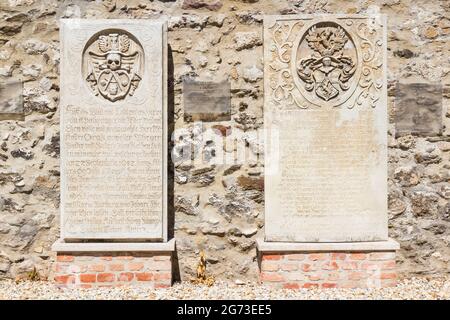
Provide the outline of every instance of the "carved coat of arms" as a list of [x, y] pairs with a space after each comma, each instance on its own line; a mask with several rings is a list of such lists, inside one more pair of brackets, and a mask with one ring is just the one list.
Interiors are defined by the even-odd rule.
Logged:
[[356, 70], [356, 64], [351, 57], [344, 54], [344, 48], [349, 39], [343, 29], [339, 26], [320, 26], [314, 25], [309, 30], [305, 38], [308, 45], [314, 52], [311, 56], [299, 60], [297, 66], [297, 72], [300, 79], [304, 81], [306, 91], [314, 91], [317, 96], [323, 100], [328, 101], [338, 96], [340, 92], [348, 90], [349, 88], [348, 82], [354, 74]]
[[265, 64], [265, 96], [275, 109], [282, 110], [318, 108], [346, 108], [351, 109], [357, 106], [369, 106], [374, 108], [382, 102], [384, 86], [385, 52], [386, 41], [384, 32], [386, 23], [384, 18], [380, 16], [342, 15], [329, 15], [321, 17], [300, 15], [302, 16], [269, 17], [265, 23]]
[[100, 35], [88, 49], [85, 54], [87, 61], [87, 65], [86, 80], [95, 94], [103, 97], [113, 102], [119, 100], [124, 99], [127, 95], [132, 96], [142, 78], [140, 73], [142, 60], [142, 53], [138, 49], [139, 45], [134, 42], [127, 34], [115, 33], [108, 33], [110, 34]]

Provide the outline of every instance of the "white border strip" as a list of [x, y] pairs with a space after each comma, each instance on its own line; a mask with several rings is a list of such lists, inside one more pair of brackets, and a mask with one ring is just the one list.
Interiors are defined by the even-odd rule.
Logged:
[[85, 242], [71, 243], [65, 242], [59, 238], [52, 246], [52, 251], [61, 252], [171, 252], [175, 251], [175, 239], [171, 239], [170, 241], [166, 242], [139, 243], [137, 242], [121, 242], [113, 243], [109, 242], [101, 243], [89, 243]]
[[300, 243], [278, 242], [267, 242], [262, 239], [257, 239], [257, 250], [263, 252], [292, 252], [313, 251], [317, 252], [322, 251], [331, 251], [329, 252], [337, 251], [397, 251], [400, 247], [399, 243], [390, 238], [386, 241], [362, 242], [319, 243]]

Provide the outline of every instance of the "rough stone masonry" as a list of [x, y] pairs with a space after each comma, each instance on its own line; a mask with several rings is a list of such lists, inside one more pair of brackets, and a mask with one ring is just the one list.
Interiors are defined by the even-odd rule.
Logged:
[[[0, 82], [21, 78], [24, 83], [24, 120], [1, 120], [0, 128], [0, 278], [23, 277], [35, 267], [42, 277], [48, 276], [55, 257], [50, 248], [59, 235], [60, 170], [59, 161], [59, 18], [125, 18], [132, 19], [168, 16], [169, 72], [169, 128], [177, 133], [170, 149], [174, 163], [171, 173], [174, 183], [169, 205], [169, 226], [177, 242], [177, 278], [188, 279], [194, 274], [200, 250], [205, 250], [209, 272], [221, 279], [256, 280], [258, 275], [256, 256], [256, 237], [263, 237], [264, 211], [264, 176], [263, 141], [255, 134], [263, 125], [263, 52], [262, 46], [263, 14], [338, 13], [350, 14], [385, 13], [388, 20], [388, 140], [389, 236], [401, 243], [397, 264], [401, 275], [448, 273], [450, 254], [450, 115], [448, 107], [450, 99], [450, 12], [450, 2], [435, 0], [362, 0], [357, 2], [340, 0], [265, 1], [261, 0], [180, 0], [176, 1], [118, 0], [91, 1], [19, 0], [1, 0], [0, 5]], [[395, 136], [395, 110], [396, 84], [403, 79], [425, 82], [442, 82], [442, 134], [410, 135]], [[188, 77], [203, 81], [229, 80], [231, 84], [231, 120], [202, 123], [185, 121], [183, 110], [183, 80]], [[218, 153], [215, 137], [201, 141], [201, 132], [213, 128], [216, 135], [225, 140], [230, 136], [239, 137], [236, 144], [230, 142], [219, 146], [227, 153], [234, 153], [238, 145], [243, 145], [250, 156], [248, 161], [226, 165], [213, 164], [214, 156]], [[193, 151], [189, 154], [183, 153], [187, 146]], [[203, 160], [191, 163], [188, 159]]]

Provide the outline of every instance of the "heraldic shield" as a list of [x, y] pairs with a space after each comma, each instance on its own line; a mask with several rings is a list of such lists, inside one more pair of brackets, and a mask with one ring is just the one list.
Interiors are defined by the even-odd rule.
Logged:
[[142, 68], [143, 54], [141, 46], [128, 35], [124, 32], [117, 31], [117, 32], [106, 33], [97, 37], [86, 50], [85, 57], [87, 60], [87, 72], [86, 79], [95, 95], [100, 95], [104, 98], [113, 102], [124, 99], [128, 96], [132, 96], [142, 78], [141, 72]]

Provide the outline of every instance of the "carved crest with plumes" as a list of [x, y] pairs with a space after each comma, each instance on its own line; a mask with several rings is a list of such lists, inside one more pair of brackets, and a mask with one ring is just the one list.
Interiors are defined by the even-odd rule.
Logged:
[[129, 50], [130, 46], [130, 40], [128, 36], [124, 34], [120, 35], [116, 34], [109, 34], [108, 36], [104, 35], [99, 36], [98, 41], [98, 46], [101, 52], [107, 53], [111, 51], [118, 51], [124, 53], [125, 53]]
[[322, 25], [313, 25], [308, 31], [305, 37], [305, 40], [314, 53], [309, 56], [298, 61], [297, 72], [300, 79], [304, 82], [304, 86], [306, 90], [315, 92], [316, 96], [326, 101], [331, 100], [339, 96], [339, 94], [349, 89], [348, 81], [353, 77], [356, 70], [356, 66], [355, 61], [351, 57], [344, 54], [344, 47], [349, 39], [341, 26], [331, 24], [326, 26]]
[[316, 108], [352, 108], [367, 104], [374, 108], [380, 103], [380, 96], [383, 86], [383, 70], [385, 66], [383, 48], [385, 41], [383, 18], [377, 17], [347, 15], [307, 16], [283, 16], [266, 18], [265, 27], [265, 83], [269, 91], [265, 90], [269, 99], [275, 108], [282, 110], [299, 108], [303, 109]]
[[140, 45], [130, 38], [128, 34], [117, 32], [106, 32], [99, 36], [89, 48], [86, 57], [88, 61], [88, 72], [86, 76], [86, 80], [95, 94], [114, 102], [133, 95], [142, 77], [141, 73], [142, 67], [142, 50]]
[[309, 31], [306, 39], [310, 48], [324, 56], [331, 55], [342, 50], [348, 40], [344, 30], [340, 27], [333, 27], [317, 28], [317, 26], [313, 26]]

